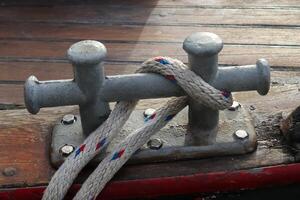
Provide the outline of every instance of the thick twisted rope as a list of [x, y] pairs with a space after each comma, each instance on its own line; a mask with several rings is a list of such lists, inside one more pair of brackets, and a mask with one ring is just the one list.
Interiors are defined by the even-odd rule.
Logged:
[[[125, 140], [118, 144], [114, 151], [108, 154], [84, 183], [74, 199], [84, 199], [88, 200], [96, 198], [106, 184], [131, 156], [137, 150], [150, 139], [150, 137], [163, 127], [181, 110], [187, 105], [187, 97], [172, 98], [172, 99], [155, 113], [147, 118], [143, 126], [126, 137]], [[43, 196], [43, 200], [59, 200], [63, 198], [72, 184], [74, 180], [85, 165], [96, 155], [107, 146], [112, 139], [118, 134], [134, 109], [138, 101], [130, 101], [126, 102], [118, 102], [106, 121], [92, 133], [88, 137], [66, 160], [53, 176]], [[187, 66], [180, 61], [166, 57], [157, 57], [148, 60], [142, 64], [141, 68], [136, 71], [139, 73], [157, 73], [162, 75], [167, 79], [181, 86], [184, 91], [192, 98], [201, 104], [217, 110], [221, 110], [232, 106], [232, 98], [230, 93], [225, 91], [219, 91], [208, 84], [193, 72], [188, 70]]]

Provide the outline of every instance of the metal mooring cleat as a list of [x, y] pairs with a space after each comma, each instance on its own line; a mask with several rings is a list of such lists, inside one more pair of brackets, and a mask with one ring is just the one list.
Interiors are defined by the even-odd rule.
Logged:
[[[159, 98], [185, 95], [182, 89], [162, 76], [155, 74], [135, 74], [111, 76], [105, 77], [102, 62], [106, 55], [106, 48], [101, 42], [87, 40], [73, 44], [68, 51], [68, 57], [73, 66], [74, 80], [38, 81], [37, 77], [31, 76], [27, 79], [25, 86], [25, 103], [29, 113], [36, 114], [43, 107], [49, 107], [71, 105], [79, 105], [80, 111], [80, 116], [75, 116], [71, 123], [62, 123], [61, 119], [54, 128], [52, 136], [52, 163], [57, 166], [66, 158], [61, 155], [60, 149], [66, 145], [77, 146], [110, 115], [109, 102], [137, 99]], [[198, 104], [191, 99], [188, 110], [183, 110], [169, 125], [154, 137], [163, 139], [164, 143], [163, 147], [155, 150], [144, 147], [131, 158], [131, 162], [152, 162], [214, 156], [241, 154], [253, 151], [256, 147], [256, 134], [249, 115], [242, 106], [234, 111], [217, 111]], [[259, 94], [264, 95], [268, 93], [270, 85], [270, 71], [268, 63], [265, 59], [259, 59], [255, 65], [218, 67], [218, 54], [223, 48], [222, 40], [214, 33], [201, 32], [193, 34], [186, 38], [183, 44], [183, 48], [188, 54], [189, 67], [206, 81], [217, 89], [234, 92], [256, 90]], [[127, 123], [123, 131], [123, 136], [127, 134], [143, 123], [143, 112], [135, 111], [130, 119], [135, 123]], [[243, 141], [236, 138], [234, 133], [240, 129], [245, 130], [248, 135]], [[107, 152], [112, 148], [121, 138], [116, 138], [108, 148]], [[94, 160], [98, 163], [101, 159], [101, 155]], [[188, 124], [187, 130], [183, 127]]]

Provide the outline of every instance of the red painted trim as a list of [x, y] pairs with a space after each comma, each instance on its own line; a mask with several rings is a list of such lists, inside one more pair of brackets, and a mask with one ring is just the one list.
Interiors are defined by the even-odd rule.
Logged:
[[[295, 164], [281, 165], [244, 170], [223, 172], [200, 173], [187, 176], [167, 177], [159, 178], [123, 181], [114, 181], [110, 182], [101, 194], [100, 199], [114, 199], [127, 198], [150, 197], [154, 197], [166, 195], [178, 195], [197, 194], [215, 192], [222, 192], [235, 191], [243, 189], [252, 189], [270, 186], [283, 185], [296, 183], [300, 183], [300, 164]], [[4, 200], [25, 199], [36, 200], [41, 198], [43, 191], [45, 187], [31, 187], [27, 188], [16, 188], [8, 190], [2, 190], [0, 193], [0, 199]], [[81, 185], [74, 185], [70, 191], [70, 193], [67, 199], [71, 198]]]

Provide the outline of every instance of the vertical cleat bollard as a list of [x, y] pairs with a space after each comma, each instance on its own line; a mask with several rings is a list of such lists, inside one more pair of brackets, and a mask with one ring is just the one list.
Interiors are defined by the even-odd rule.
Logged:
[[95, 41], [87, 40], [76, 43], [70, 47], [67, 54], [69, 59], [73, 66], [74, 70], [74, 78], [79, 88], [83, 93], [86, 99], [86, 101], [80, 104], [79, 103], [82, 127], [84, 134], [87, 135], [97, 128], [108, 116], [110, 112], [108, 102], [106, 102], [101, 99], [100, 90], [103, 84], [105, 77], [103, 69], [102, 62], [107, 52], [105, 47], [102, 43]]
[[[191, 35], [186, 38], [183, 44], [183, 48], [188, 54], [188, 58], [189, 66], [195, 73], [203, 78], [207, 82], [211, 84], [215, 79], [217, 75], [218, 71], [218, 53], [223, 49], [223, 43], [221, 39], [216, 35], [212, 33], [204, 32], [196, 33]], [[191, 99], [189, 101], [189, 115], [188, 113], [189, 120], [187, 134], [185, 138], [185, 144], [194, 146], [201, 145], [207, 145], [212, 144], [216, 141], [216, 137], [218, 129], [219, 111], [200, 105]]]

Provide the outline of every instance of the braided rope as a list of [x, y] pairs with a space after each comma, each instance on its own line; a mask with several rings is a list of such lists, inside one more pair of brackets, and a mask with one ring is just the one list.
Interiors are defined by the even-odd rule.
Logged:
[[[163, 127], [181, 110], [187, 105], [187, 97], [173, 98], [169, 101], [155, 113], [147, 118], [144, 125], [126, 137], [125, 140], [118, 144], [114, 151], [108, 154], [84, 183], [74, 199], [86, 199], [88, 200], [96, 198], [106, 184], [131, 156], [137, 150], [150, 139], [150, 137]], [[52, 178], [43, 196], [43, 200], [59, 200], [63, 198], [79, 173], [86, 164], [96, 155], [107, 146], [114, 137], [118, 134], [137, 104], [137, 101], [129, 101], [125, 102], [118, 102], [106, 121], [92, 133], [88, 137], [66, 160], [56, 172]], [[220, 110], [230, 107], [232, 104], [232, 98], [230, 93], [225, 91], [220, 91], [214, 88], [204, 81], [192, 71], [188, 70], [187, 66], [178, 60], [166, 57], [157, 57], [148, 60], [142, 64], [141, 68], [136, 71], [139, 73], [157, 73], [162, 75], [167, 79], [181, 86], [184, 91], [192, 98], [198, 102], [213, 109]]]

